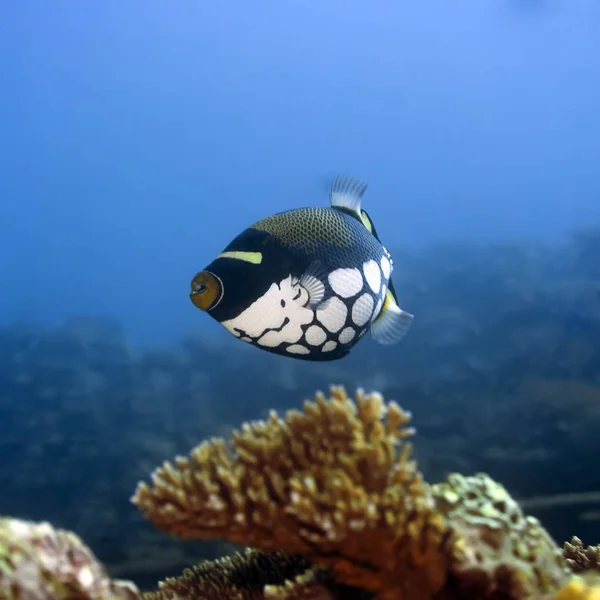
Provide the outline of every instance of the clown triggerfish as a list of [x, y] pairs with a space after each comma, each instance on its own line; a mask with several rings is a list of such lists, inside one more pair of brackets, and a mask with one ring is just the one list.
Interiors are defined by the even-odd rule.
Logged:
[[385, 345], [395, 343], [405, 335], [414, 316], [401, 309], [391, 280], [394, 260], [380, 241], [370, 217], [360, 206], [368, 184], [346, 177], [338, 177], [330, 189], [330, 207], [314, 207], [289, 210], [260, 220], [237, 236], [204, 270], [196, 274], [191, 283], [190, 297], [195, 306], [207, 312], [232, 334], [241, 340], [273, 353], [308, 360], [334, 360], [344, 357], [368, 329], [375, 341]]

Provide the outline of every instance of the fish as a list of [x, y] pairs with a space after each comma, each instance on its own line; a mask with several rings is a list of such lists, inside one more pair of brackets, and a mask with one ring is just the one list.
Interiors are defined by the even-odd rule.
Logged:
[[329, 361], [344, 358], [367, 332], [378, 344], [391, 345], [403, 338], [411, 326], [414, 315], [400, 308], [391, 278], [394, 266], [391, 254], [381, 243], [373, 222], [361, 205], [368, 184], [349, 176], [338, 176], [331, 185], [329, 195], [330, 206], [305, 207], [283, 211], [264, 218], [246, 229], [231, 241], [218, 256], [191, 280], [190, 299], [196, 307], [207, 313], [238, 339], [269, 352], [302, 360]]

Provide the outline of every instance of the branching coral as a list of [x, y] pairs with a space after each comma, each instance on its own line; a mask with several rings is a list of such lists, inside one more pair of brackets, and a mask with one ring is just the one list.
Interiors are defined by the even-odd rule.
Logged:
[[279, 552], [270, 554], [249, 550], [243, 555], [239, 554], [216, 561], [207, 561], [185, 571], [180, 577], [166, 579], [158, 592], [145, 595], [147, 600], [172, 600], [184, 597], [193, 597], [214, 600], [225, 598], [244, 600], [265, 599], [265, 586], [276, 588], [294, 580], [312, 569], [311, 564], [302, 557], [289, 557]]
[[206, 561], [184, 572], [181, 577], [169, 578], [163, 582], [157, 592], [145, 594], [144, 600], [177, 600], [199, 598], [206, 600], [337, 600], [343, 598], [347, 600], [360, 600], [365, 597], [363, 592], [342, 586], [335, 582], [330, 571], [313, 567], [305, 558], [298, 556], [288, 556], [280, 552], [268, 553], [247, 549], [244, 554], [239, 554], [216, 561]]
[[565, 543], [563, 549], [563, 554], [567, 564], [574, 572], [578, 573], [588, 571], [596, 571], [600, 577], [600, 545], [584, 547], [582, 540], [575, 536], [573, 536], [570, 542]]
[[441, 548], [446, 544], [450, 531], [435, 509], [429, 490], [410, 455], [410, 445], [405, 441], [413, 432], [407, 427], [411, 416], [393, 403], [385, 404], [381, 395], [358, 392], [356, 402], [352, 402], [341, 388], [333, 388], [331, 400], [318, 393], [314, 402], [305, 402], [304, 412], [290, 411], [284, 421], [273, 412], [267, 421], [245, 425], [241, 432], [234, 433], [231, 449], [223, 440], [214, 439], [197, 446], [188, 458], [178, 458], [173, 466], [167, 462], [153, 474], [153, 487], [140, 483], [134, 498], [135, 504], [161, 529], [181, 536], [206, 539], [224, 538], [267, 551], [281, 549], [289, 554], [301, 554], [317, 564], [328, 565], [339, 582], [392, 598], [429, 597], [443, 586], [450, 556]]
[[106, 571], [86, 545], [74, 533], [54, 528], [47, 523], [33, 523], [15, 519], [1, 518], [0, 523], [0, 600], [135, 600], [139, 595], [136, 587], [129, 582], [111, 581]]

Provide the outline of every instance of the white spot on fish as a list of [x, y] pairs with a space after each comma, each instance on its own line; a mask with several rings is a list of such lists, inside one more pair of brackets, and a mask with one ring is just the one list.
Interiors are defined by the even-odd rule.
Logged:
[[337, 347], [337, 343], [334, 341], [328, 341], [323, 345], [322, 350], [324, 352], [329, 352], [333, 350]]
[[375, 293], [379, 293], [381, 282], [381, 272], [378, 264], [373, 260], [368, 260], [363, 266], [364, 274], [368, 284]]
[[328, 277], [328, 281], [334, 292], [343, 298], [349, 298], [359, 293], [363, 287], [363, 279], [360, 271], [356, 268], [340, 268], [330, 273]]
[[343, 344], [346, 344], [350, 342], [354, 339], [356, 331], [351, 327], [345, 327], [347, 328], [343, 329], [339, 336], [339, 342]]
[[313, 311], [303, 306], [307, 299], [307, 293], [298, 285], [297, 281], [288, 276], [279, 283], [273, 283], [264, 295], [259, 298], [237, 316], [221, 323], [227, 330], [238, 337], [242, 335], [259, 339], [258, 344], [269, 347], [277, 347], [283, 342], [294, 343], [301, 339], [303, 333], [301, 327], [311, 322], [314, 317]]
[[390, 278], [391, 272], [391, 264], [389, 260], [386, 256], [382, 256], [380, 263], [381, 264], [381, 268], [383, 275], [386, 280]]
[[327, 336], [324, 330], [320, 327], [316, 325], [312, 325], [306, 330], [305, 334], [305, 338], [307, 343], [314, 346], [318, 346], [322, 344], [326, 340]]
[[346, 321], [348, 310], [343, 301], [336, 297], [332, 297], [324, 303], [321, 307], [317, 309], [316, 314], [318, 320], [329, 332], [336, 333], [343, 327]]
[[310, 350], [307, 348], [301, 345], [297, 344], [290, 346], [286, 348], [286, 351], [293, 354], [309, 354]]
[[257, 343], [262, 346], [269, 347], [277, 347], [283, 342], [294, 343], [300, 340], [302, 336], [302, 331], [299, 327], [295, 327], [289, 323], [280, 330], [272, 330], [267, 332], [257, 340]]
[[352, 310], [352, 319], [355, 325], [360, 327], [366, 324], [372, 316], [375, 303], [372, 296], [368, 293], [364, 293], [354, 303]]

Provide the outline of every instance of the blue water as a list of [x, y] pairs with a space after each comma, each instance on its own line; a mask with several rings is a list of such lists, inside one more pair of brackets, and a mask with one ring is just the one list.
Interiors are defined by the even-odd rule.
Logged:
[[137, 343], [174, 341], [187, 332], [213, 333], [219, 330], [193, 308], [187, 297], [188, 281], [238, 232], [265, 215], [292, 207], [327, 203], [327, 185], [337, 172], [349, 173], [371, 183], [365, 202], [387, 246], [419, 249], [439, 240], [514, 240], [553, 239], [580, 225], [600, 220], [600, 183], [596, 172], [600, 147], [600, 5], [593, 0], [557, 0], [442, 3], [379, 2], [375, 8], [357, 0], [320, 3], [292, 1], [210, 3], [196, 0], [80, 3], [74, 0], [26, 1], [0, 5], [0, 229], [1, 322], [19, 319], [55, 322], [75, 313], [111, 315], [121, 321]]

